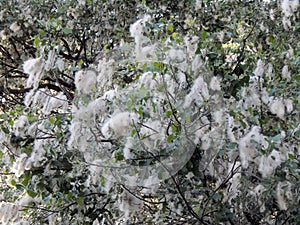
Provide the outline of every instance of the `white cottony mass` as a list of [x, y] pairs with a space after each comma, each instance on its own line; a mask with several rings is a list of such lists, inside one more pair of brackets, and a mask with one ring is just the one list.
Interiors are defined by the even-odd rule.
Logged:
[[32, 87], [32, 85], [35, 89], [38, 88], [38, 85], [43, 75], [44, 67], [44, 61], [42, 57], [39, 58], [33, 59], [32, 59], [25, 61], [23, 65], [23, 69], [25, 73], [29, 75], [28, 79], [27, 80], [27, 87]]

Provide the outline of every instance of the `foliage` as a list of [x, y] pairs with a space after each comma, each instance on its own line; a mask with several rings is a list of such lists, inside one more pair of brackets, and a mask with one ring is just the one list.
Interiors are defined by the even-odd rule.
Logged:
[[158, 1], [50, 0], [7, 1], [0, 1], [0, 79], [1, 99], [0, 103], [1, 189], [0, 218], [2, 224], [247, 224], [300, 224], [298, 209], [299, 201], [300, 110], [299, 37], [299, 1]]

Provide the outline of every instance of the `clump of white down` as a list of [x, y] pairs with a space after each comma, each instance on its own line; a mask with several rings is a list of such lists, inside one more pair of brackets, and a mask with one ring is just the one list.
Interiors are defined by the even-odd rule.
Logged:
[[19, 32], [21, 28], [18, 24], [19, 23], [15, 22], [10, 25], [10, 29], [15, 33]]
[[258, 166], [258, 170], [264, 178], [269, 177], [273, 174], [275, 170], [281, 163], [286, 157], [279, 151], [274, 150], [268, 155], [262, 155], [258, 160], [259, 164]]
[[10, 225], [16, 222], [20, 219], [20, 207], [19, 205], [7, 202], [1, 202], [0, 205], [0, 218], [1, 224], [6, 225]]
[[293, 195], [291, 191], [291, 183], [287, 182], [289, 181], [284, 181], [282, 182], [278, 182], [276, 190], [276, 193], [277, 203], [280, 210], [287, 210], [288, 204], [288, 202], [293, 200]]
[[28, 120], [27, 116], [23, 115], [21, 116], [15, 121], [13, 126], [14, 128], [14, 134], [17, 136], [21, 137], [25, 136], [25, 129], [27, 124], [28, 126]]
[[53, 110], [59, 110], [63, 112], [67, 110], [68, 106], [68, 101], [66, 95], [62, 92], [55, 94], [50, 93], [47, 89], [42, 88], [37, 90], [32, 90], [26, 94], [24, 102], [26, 106], [30, 106], [31, 104], [36, 106], [37, 105], [42, 106], [42, 112], [46, 115], [50, 115]]
[[45, 143], [46, 144], [42, 139], [37, 139], [39, 140], [35, 140], [33, 150], [29, 157], [26, 153], [24, 153], [20, 154], [17, 158], [16, 156], [16, 161], [14, 162], [12, 167], [11, 170], [15, 175], [16, 177], [20, 177], [24, 174], [25, 170], [29, 170], [32, 166], [34, 167], [38, 167], [42, 165], [44, 159], [45, 161], [46, 159], [45, 154], [46, 152], [44, 148]]
[[97, 81], [97, 76], [96, 71], [92, 70], [82, 70], [75, 73], [75, 82], [76, 90], [78, 91], [79, 95], [82, 94], [86, 95], [91, 94], [96, 87]]
[[198, 102], [202, 102], [209, 99], [210, 96], [208, 86], [206, 82], [204, 81], [203, 76], [200, 75], [196, 80], [195, 80], [190, 92], [185, 98], [183, 105], [183, 108], [186, 109], [190, 107], [193, 102], [193, 101], [197, 100]]
[[22, 196], [17, 200], [13, 203], [7, 202], [1, 202], [0, 205], [0, 223], [3, 225], [29, 225], [29, 222], [22, 220], [22, 212], [23, 206], [26, 206], [30, 204], [34, 199], [31, 197], [27, 195], [23, 195], [25, 196]]
[[291, 99], [275, 98], [271, 97], [270, 100], [269, 106], [270, 110], [270, 112], [278, 116], [280, 119], [285, 120], [285, 113], [289, 113], [293, 111], [293, 103], [292, 99]]
[[164, 145], [167, 143], [164, 142], [165, 138], [166, 131], [162, 124], [162, 121], [156, 120], [152, 121], [149, 121], [143, 124], [140, 132], [143, 137], [142, 141], [145, 145], [147, 147], [147, 151], [154, 153], [156, 153], [157, 150], [162, 148], [166, 146]]
[[24, 174], [25, 168], [27, 165], [27, 159], [28, 157], [26, 153], [22, 153], [22, 154], [18, 156], [15, 162], [14, 162], [12, 167], [11, 170], [15, 175], [17, 177], [19, 177]]
[[135, 47], [136, 59], [139, 61], [143, 61], [148, 60], [146, 59], [150, 57], [153, 59], [154, 56], [155, 58], [155, 46], [145, 46], [143, 45], [150, 41], [148, 40], [149, 39], [143, 35], [145, 34], [143, 34], [146, 30], [146, 23], [150, 21], [152, 19], [151, 18], [148, 14], [141, 19], [137, 21], [133, 24], [130, 27], [130, 32], [132, 37], [134, 37], [135, 41]]
[[35, 90], [36, 88], [37, 90], [40, 81], [42, 78], [44, 70], [45, 65], [44, 61], [42, 57], [41, 57], [34, 59], [30, 59], [24, 62], [23, 67], [24, 72], [29, 75], [28, 79], [27, 80], [27, 86], [28, 88], [33, 86]]
[[128, 112], [117, 112], [110, 118], [105, 122], [101, 129], [102, 134], [107, 138], [109, 138], [113, 136], [116, 138], [122, 137], [130, 135], [130, 133], [133, 128], [132, 128], [138, 121], [138, 115], [134, 113]]
[[241, 162], [243, 168], [248, 168], [249, 164], [249, 162], [254, 162], [254, 160], [257, 156], [257, 147], [260, 146], [264, 149], [268, 148], [268, 143], [265, 139], [265, 138], [260, 132], [260, 127], [256, 126], [254, 126], [247, 134], [238, 141], [239, 146], [239, 150]]
[[281, 6], [283, 14], [282, 21], [285, 29], [289, 29], [291, 26], [291, 20], [290, 20], [294, 13], [295, 12], [296, 12], [299, 5], [299, 0], [282, 0], [281, 2]]
[[97, 89], [101, 92], [107, 91], [106, 89], [111, 87], [112, 85], [112, 77], [114, 73], [114, 65], [115, 61], [112, 59], [106, 60], [108, 59], [103, 59], [99, 61], [97, 71], [98, 69], [97, 82]]
[[[265, 65], [265, 64], [262, 60], [258, 60], [254, 73], [255, 76], [250, 78], [250, 83], [249, 87], [244, 87], [241, 92], [243, 99], [242, 103], [244, 109], [248, 109], [250, 107], [254, 108], [260, 106], [263, 104], [268, 105], [270, 112], [278, 117], [283, 120], [285, 119], [285, 114], [293, 111], [293, 99], [285, 99], [281, 97], [274, 97], [269, 95], [266, 89], [263, 85], [264, 80], [261, 76], [265, 73], [267, 77], [272, 78], [273, 69], [272, 64]], [[288, 81], [292, 80], [291, 79], [291, 75], [288, 69], [287, 65], [282, 68], [282, 78]], [[243, 113], [248, 114], [247, 110]]]
[[47, 96], [45, 100], [46, 101], [42, 103], [44, 104], [43, 107], [42, 112], [46, 115], [50, 115], [53, 110], [55, 110], [59, 109], [63, 111], [66, 111], [68, 107], [68, 103], [67, 98], [63, 92], [59, 92], [58, 94], [54, 96], [48, 95]]
[[258, 201], [258, 205], [260, 206], [259, 209], [260, 207], [260, 211], [262, 214], [265, 210], [265, 205], [264, 200], [262, 196], [263, 192], [267, 190], [266, 189], [263, 185], [260, 184], [258, 185], [253, 189], [255, 190], [250, 191], [250, 194], [254, 196]]
[[139, 211], [143, 204], [143, 201], [134, 196], [130, 193], [124, 190], [119, 199], [118, 206], [120, 210], [124, 212], [124, 216], [125, 220], [128, 220], [132, 215], [138, 211]]
[[282, 78], [288, 81], [292, 80], [291, 79], [291, 74], [289, 70], [288, 65], [285, 65], [282, 70]]

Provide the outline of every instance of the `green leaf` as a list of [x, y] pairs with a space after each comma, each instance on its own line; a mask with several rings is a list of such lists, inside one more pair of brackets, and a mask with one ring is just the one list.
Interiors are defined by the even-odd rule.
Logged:
[[39, 32], [40, 35], [42, 35], [46, 32], [45, 31], [41, 29]]
[[174, 136], [175, 135], [171, 134], [167, 137], [167, 142], [170, 143], [172, 142]]
[[77, 199], [77, 203], [81, 206], [84, 205], [84, 197], [78, 197]]
[[290, 160], [294, 160], [295, 158], [293, 154], [289, 153], [288, 152], [288, 157]]
[[31, 178], [31, 174], [29, 172], [25, 172], [23, 181], [21, 183], [22, 185], [27, 186], [28, 185]]
[[30, 190], [26, 190], [26, 192], [30, 197], [35, 198], [37, 196], [37, 192], [36, 194], [33, 190], [28, 189]]
[[223, 156], [225, 155], [225, 150], [224, 149], [220, 149], [218, 153], [218, 155]]
[[169, 117], [172, 115], [172, 111], [168, 110], [166, 113], [166, 116]]
[[9, 134], [10, 133], [8, 128], [3, 126], [1, 126], [1, 130], [6, 134]]
[[103, 186], [105, 185], [105, 180], [104, 176], [101, 176], [100, 181], [100, 185]]
[[201, 34], [201, 40], [204, 41], [208, 38], [209, 34], [209, 33], [203, 30], [203, 32], [202, 30], [200, 36]]
[[300, 82], [300, 75], [295, 75], [294, 77], [293, 75], [293, 79], [298, 82]]
[[117, 153], [116, 151], [115, 158], [117, 161], [121, 161], [124, 160], [124, 157], [122, 152], [120, 151], [118, 151]]
[[6, 121], [10, 118], [9, 117], [7, 114], [1, 114], [1, 119], [2, 119]]
[[34, 44], [35, 48], [38, 48], [39, 46], [40, 40], [39, 36], [35, 36], [34, 40]]
[[16, 186], [17, 184], [15, 180], [13, 178], [10, 182], [10, 183], [12, 186]]
[[227, 144], [227, 148], [230, 149], [234, 149], [239, 145], [235, 142], [231, 142]]
[[55, 119], [56, 118], [52, 117], [49, 119], [49, 123], [52, 125], [54, 125], [55, 121]]
[[172, 24], [170, 24], [167, 26], [167, 30], [171, 32], [173, 32], [174, 29]]

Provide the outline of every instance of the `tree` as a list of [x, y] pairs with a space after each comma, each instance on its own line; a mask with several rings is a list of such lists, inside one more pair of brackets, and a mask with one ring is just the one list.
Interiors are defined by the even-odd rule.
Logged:
[[299, 1], [135, 1], [109, 1], [91, 0], [41, 1], [29, 0], [25, 1], [1, 1], [0, 66], [1, 110], [0, 130], [2, 192], [0, 210], [1, 224], [264, 224], [296, 224], [300, 222], [298, 210], [300, 136], [299, 41]]

